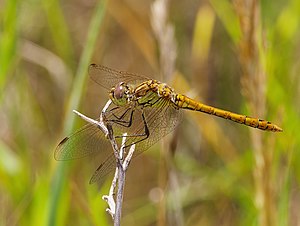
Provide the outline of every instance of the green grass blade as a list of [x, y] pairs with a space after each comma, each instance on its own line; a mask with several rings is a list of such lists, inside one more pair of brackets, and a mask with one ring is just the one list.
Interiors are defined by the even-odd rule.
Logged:
[[[18, 22], [19, 18], [18, 16], [18, 8], [19, 0], [12, 0], [10, 1], [6, 1], [6, 5], [3, 8], [0, 13], [0, 60], [1, 64], [0, 69], [0, 90], [2, 90], [5, 83], [8, 72], [14, 60], [16, 55], [16, 51], [18, 31]], [[1, 97], [2, 92], [0, 92]]]
[[[76, 75], [71, 93], [70, 99], [67, 106], [66, 110], [66, 114], [64, 128], [64, 134], [69, 133], [73, 129], [74, 121], [75, 119], [73, 115], [72, 110], [78, 108], [83, 93], [85, 88], [85, 83], [87, 75], [87, 70], [93, 51], [98, 35], [105, 11], [106, 5], [106, 1], [100, 1], [96, 9], [93, 17], [91, 22], [87, 38], [87, 42], [82, 55], [80, 61]], [[54, 175], [52, 185], [52, 192], [50, 198], [50, 204], [48, 220], [48, 225], [56, 225], [57, 216], [59, 212], [60, 198], [64, 191], [64, 183], [66, 175], [67, 169], [66, 164], [60, 163], [58, 166]]]

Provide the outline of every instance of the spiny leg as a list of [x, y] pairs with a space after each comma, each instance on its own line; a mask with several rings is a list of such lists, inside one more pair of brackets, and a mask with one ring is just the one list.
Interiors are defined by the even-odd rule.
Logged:
[[[107, 119], [107, 121], [112, 122], [125, 127], [130, 127], [132, 124], [132, 122], [134, 110], [130, 108], [127, 108], [124, 113], [120, 116], [118, 116], [114, 113], [112, 112], [118, 109], [120, 109], [120, 107], [116, 107], [114, 108], [109, 111], [105, 112], [105, 114], [111, 113], [116, 119]], [[130, 116], [130, 117], [128, 121], [127, 122], [124, 118], [131, 109]]]
[[128, 144], [124, 147], [125, 149], [133, 145], [143, 141], [147, 139], [148, 138], [150, 134], [148, 126], [144, 115], [144, 110], [142, 113], [142, 118], [144, 126], [144, 133], [140, 134], [129, 135], [121, 136], [116, 136], [116, 138], [122, 138], [127, 137], [125, 138], [136, 137], [142, 137], [142, 138], [129, 144]]

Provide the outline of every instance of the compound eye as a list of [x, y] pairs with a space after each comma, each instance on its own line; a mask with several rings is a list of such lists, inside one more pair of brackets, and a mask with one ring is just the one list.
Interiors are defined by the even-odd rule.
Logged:
[[116, 86], [114, 90], [114, 96], [116, 99], [120, 99], [123, 98], [124, 92], [124, 90], [123, 83], [121, 83], [117, 85]]

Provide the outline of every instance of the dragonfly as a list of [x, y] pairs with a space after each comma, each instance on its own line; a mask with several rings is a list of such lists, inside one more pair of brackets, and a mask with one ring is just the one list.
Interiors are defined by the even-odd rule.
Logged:
[[[182, 118], [182, 113], [184, 109], [201, 112], [227, 119], [231, 121], [262, 130], [274, 132], [279, 132], [283, 131], [280, 127], [268, 121], [239, 114], [213, 107], [202, 103], [182, 94], [176, 93], [174, 89], [166, 84], [142, 75], [112, 69], [101, 65], [91, 64], [89, 67], [89, 75], [92, 80], [107, 90], [111, 101], [111, 105], [104, 113], [105, 119], [111, 123], [115, 138], [122, 138], [126, 132], [125, 150], [135, 143], [134, 158], [149, 148], [169, 133], [173, 131], [180, 122]], [[91, 155], [95, 155], [101, 153], [106, 153], [107, 157], [98, 167], [90, 179], [91, 184], [96, 182], [103, 183], [108, 174], [115, 169], [116, 163], [115, 157], [111, 150], [110, 144], [102, 131], [95, 124], [88, 124], [61, 141], [56, 148], [54, 156], [56, 160], [66, 160], [77, 159]], [[117, 139], [119, 146], [122, 139]]]

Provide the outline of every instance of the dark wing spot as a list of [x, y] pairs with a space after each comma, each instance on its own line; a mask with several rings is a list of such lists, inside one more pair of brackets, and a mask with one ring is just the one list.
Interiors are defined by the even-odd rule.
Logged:
[[70, 137], [65, 137], [59, 144], [58, 146], [60, 146], [66, 142], [69, 138]]

